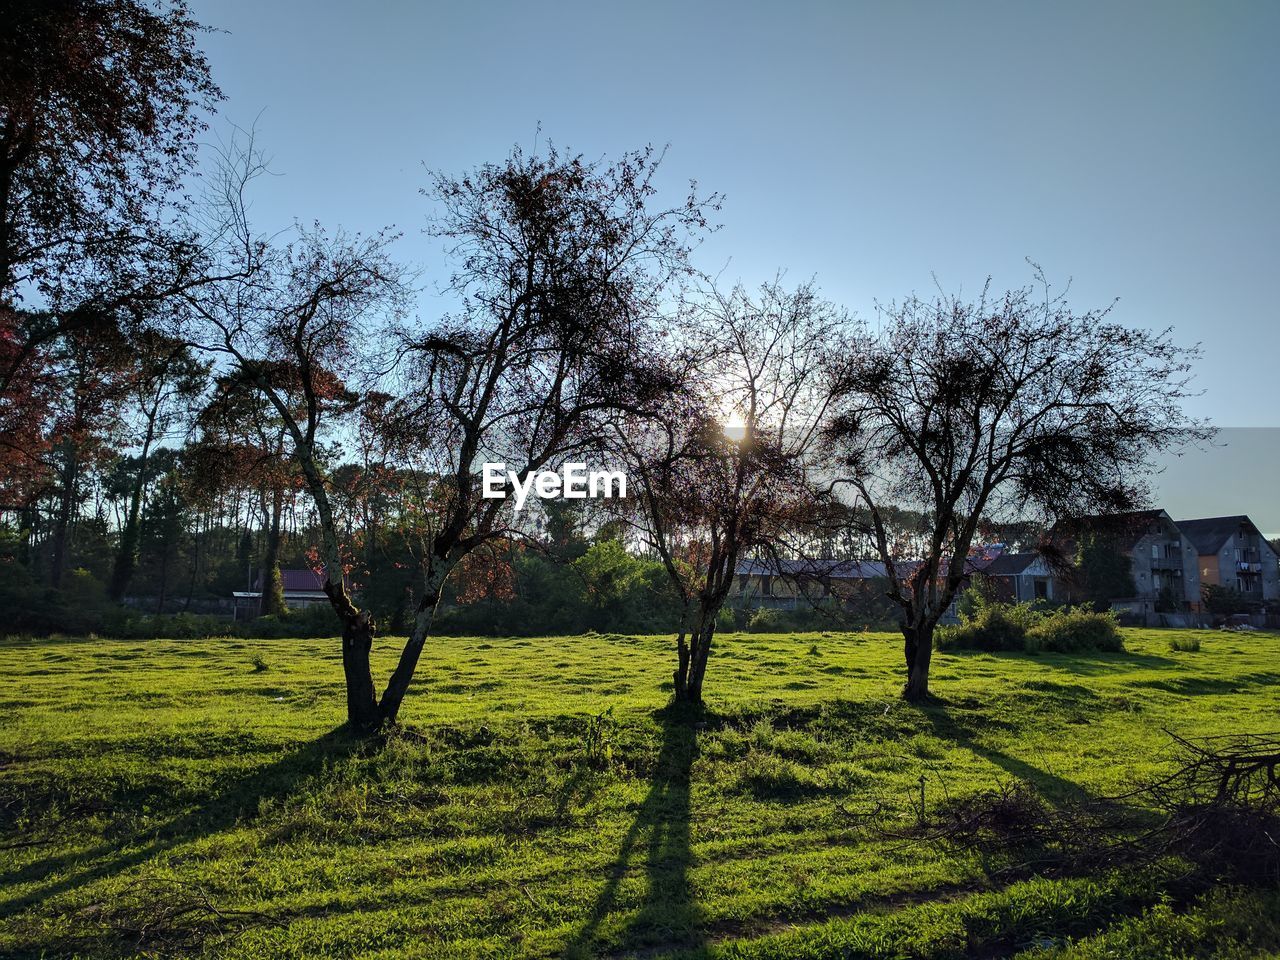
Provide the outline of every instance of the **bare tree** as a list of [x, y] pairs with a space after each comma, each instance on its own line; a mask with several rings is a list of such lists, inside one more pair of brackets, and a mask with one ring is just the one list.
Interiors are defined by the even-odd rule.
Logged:
[[349, 723], [360, 730], [380, 727], [380, 715], [368, 660], [375, 630], [372, 618], [355, 604], [347, 589], [344, 547], [331, 499], [330, 468], [340, 425], [360, 404], [353, 382], [360, 378], [376, 337], [373, 326], [383, 329], [406, 308], [406, 273], [389, 257], [390, 233], [367, 236], [330, 235], [318, 227], [296, 229], [292, 237], [265, 238], [255, 233], [248, 216], [247, 190], [265, 166], [250, 134], [248, 142], [231, 142], [211, 183], [209, 199], [202, 209], [210, 259], [205, 269], [210, 279], [181, 292], [189, 313], [184, 332], [193, 344], [219, 361], [229, 379], [256, 387], [273, 410], [288, 440], [289, 452], [315, 505], [326, 593], [342, 625], [342, 645]]
[[687, 306], [679, 324], [680, 350], [671, 360], [682, 389], [656, 406], [615, 421], [611, 444], [637, 482], [635, 518], [642, 541], [659, 556], [684, 607], [676, 645], [675, 696], [678, 701], [700, 703], [719, 613], [729, 594], [740, 562], [752, 552], [777, 556], [795, 531], [803, 529], [818, 505], [812, 486], [820, 434], [828, 402], [821, 353], [844, 320], [838, 310], [818, 298], [811, 284], [788, 291], [776, 280], [751, 293], [739, 285], [726, 294], [709, 289]]
[[591, 162], [551, 147], [537, 156], [515, 150], [504, 163], [485, 165], [461, 179], [437, 174], [429, 191], [441, 210], [430, 231], [447, 242], [456, 267], [450, 288], [462, 301], [461, 309], [424, 329], [405, 330], [401, 387], [387, 402], [381, 427], [390, 452], [431, 482], [428, 543], [412, 630], [380, 702], [383, 723], [394, 722], [415, 670], [445, 584], [464, 559], [487, 546], [526, 532], [509, 499], [484, 498], [479, 480], [483, 463], [500, 463], [519, 480], [594, 449], [606, 424], [619, 410], [636, 409], [667, 387], [654, 358], [660, 334], [653, 324], [670, 282], [688, 271], [689, 243], [703, 229], [718, 199], [698, 197], [694, 185], [679, 205], [655, 206], [654, 177], [661, 158], [650, 149], [626, 154], [613, 163]]
[[[842, 471], [833, 486], [850, 490], [889, 574], [891, 596], [901, 610], [907, 680], [902, 695], [911, 700], [926, 698], [934, 629], [961, 584], [979, 525], [986, 519], [1048, 517], [1129, 509], [1145, 497], [1150, 454], [1210, 436], [1208, 425], [1185, 415], [1190, 365], [1199, 351], [1175, 346], [1169, 333], [1130, 329], [1109, 320], [1109, 309], [1076, 314], [1047, 285], [1037, 267], [1037, 286], [994, 296], [986, 288], [975, 302], [945, 295], [928, 301], [914, 297], [881, 310], [879, 329], [852, 331], [831, 363], [837, 414], [827, 432]], [[904, 556], [891, 543], [888, 515], [893, 508], [915, 509], [927, 520], [917, 556]]]

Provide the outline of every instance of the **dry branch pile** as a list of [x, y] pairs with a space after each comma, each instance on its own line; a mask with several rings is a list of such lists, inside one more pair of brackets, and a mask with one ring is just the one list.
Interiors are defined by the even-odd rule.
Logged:
[[1174, 857], [1187, 861], [1191, 871], [1207, 878], [1257, 885], [1280, 885], [1280, 734], [1247, 734], [1191, 739], [1170, 734], [1174, 742], [1174, 772], [1119, 797], [1051, 803], [1028, 781], [1000, 782], [997, 787], [955, 799], [948, 795], [929, 812], [918, 806], [916, 821], [908, 827], [890, 815], [890, 809], [878, 804], [872, 822], [879, 837], [907, 842], [931, 842], [956, 851], [972, 851], [993, 859], [993, 875], [1094, 871], [1101, 868], [1143, 864]]

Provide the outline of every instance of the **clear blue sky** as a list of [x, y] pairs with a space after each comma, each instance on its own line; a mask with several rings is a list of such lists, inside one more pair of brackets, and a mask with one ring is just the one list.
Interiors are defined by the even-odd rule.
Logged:
[[815, 275], [827, 296], [865, 315], [875, 302], [933, 288], [976, 291], [988, 273], [1006, 287], [1029, 280], [1025, 257], [1035, 258], [1057, 281], [1074, 277], [1072, 301], [1082, 308], [1121, 298], [1117, 318], [1135, 326], [1174, 326], [1180, 340], [1205, 344], [1194, 410], [1225, 426], [1279, 426], [1275, 384], [1280, 341], [1275, 275], [1280, 242], [1280, 4], [1270, 2], [738, 3], [472, 3], [195, 0], [196, 16], [223, 31], [203, 41], [227, 98], [221, 117], [258, 128], [278, 174], [260, 194], [256, 212], [265, 223], [315, 219], [365, 231], [392, 222], [406, 232], [400, 254], [423, 265], [427, 281], [444, 273], [436, 248], [419, 233], [426, 213], [423, 166], [456, 171], [503, 156], [514, 142], [532, 145], [539, 122], [544, 136], [594, 157], [650, 143], [671, 145], [664, 168], [673, 187], [690, 178], [727, 195], [721, 231], [698, 252], [701, 267], [755, 283], [783, 267], [795, 281]]

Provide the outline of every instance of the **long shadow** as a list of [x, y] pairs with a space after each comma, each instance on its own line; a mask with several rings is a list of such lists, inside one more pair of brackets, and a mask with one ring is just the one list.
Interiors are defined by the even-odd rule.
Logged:
[[1085, 652], [1062, 654], [1049, 652], [1038, 654], [1010, 651], [990, 651], [957, 649], [947, 651], [948, 656], [961, 660], [990, 657], [1000, 661], [1029, 663], [1084, 676], [1111, 674], [1138, 668], [1165, 669], [1181, 667], [1180, 661], [1156, 654], [1125, 652]]
[[917, 708], [932, 726], [934, 735], [969, 750], [1013, 776], [1031, 783], [1041, 790], [1047, 798], [1063, 801], [1093, 801], [1097, 799], [1091, 792], [1076, 782], [1049, 772], [987, 745], [978, 740], [967, 724], [956, 719], [949, 711], [945, 701], [934, 700]]
[[696, 727], [700, 714], [672, 706], [657, 713], [662, 727], [662, 741], [649, 790], [636, 818], [624, 836], [615, 859], [607, 870], [607, 879], [584, 924], [567, 947], [564, 956], [576, 960], [595, 956], [594, 942], [605, 918], [617, 907], [620, 888], [642, 843], [645, 847], [646, 891], [644, 901], [620, 936], [628, 950], [657, 944], [674, 949], [694, 949], [706, 943], [700, 930], [701, 916], [688, 876], [692, 861], [690, 830], [690, 772], [697, 754]]
[[[368, 743], [341, 726], [314, 740], [299, 745], [271, 763], [225, 783], [220, 791], [207, 801], [133, 837], [40, 860], [0, 876], [0, 886], [41, 880], [57, 874], [57, 879], [0, 905], [0, 920], [13, 915], [46, 898], [74, 890], [143, 863], [194, 838], [221, 832], [234, 826], [242, 817], [255, 815], [262, 800], [287, 796], [299, 784], [328, 765], [352, 755]], [[145, 838], [141, 846], [122, 853], [119, 849]]]

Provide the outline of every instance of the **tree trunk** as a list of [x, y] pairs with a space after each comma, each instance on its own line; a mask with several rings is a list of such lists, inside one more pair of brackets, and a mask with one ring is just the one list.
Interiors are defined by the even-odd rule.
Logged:
[[347, 596], [341, 583], [335, 585], [327, 576], [324, 590], [343, 626], [342, 651], [347, 699], [347, 722], [354, 730], [364, 733], [373, 732], [382, 725], [371, 674], [370, 655], [374, 633], [374, 625], [368, 614], [357, 609]]
[[396, 667], [383, 694], [380, 707], [382, 722], [387, 725], [395, 724], [402, 702], [413, 676], [426, 639], [430, 632], [447, 577], [452, 567], [452, 561], [433, 561], [424, 580], [423, 593], [415, 618], [413, 630], [404, 647]]
[[675, 677], [675, 699], [680, 702], [694, 705], [702, 703], [702, 691], [711, 645], [715, 621], [715, 616], [704, 607], [699, 612], [694, 628], [689, 632], [686, 645], [683, 632], [678, 640], [678, 666]]
[[259, 612], [262, 616], [279, 615], [285, 612], [283, 589], [279, 564], [280, 540], [280, 525], [283, 502], [283, 490], [277, 489], [273, 493], [270, 515], [270, 519], [260, 578], [261, 585], [260, 608]]
[[701, 704], [703, 699], [703, 686], [711, 648], [715, 625], [714, 615], [704, 617], [697, 645], [692, 648], [687, 695], [688, 702], [692, 704]]
[[55, 589], [60, 589], [68, 558], [69, 531], [75, 500], [75, 488], [78, 471], [77, 456], [75, 451], [68, 446], [65, 464], [62, 473], [58, 511], [54, 523], [50, 572], [50, 585]]
[[914, 626], [903, 626], [904, 639], [904, 651], [907, 669], [907, 680], [902, 693], [903, 698], [912, 702], [919, 702], [929, 698], [929, 673], [933, 644], [934, 625], [925, 623]]
[[687, 698], [690, 652], [689, 645], [686, 639], [686, 631], [682, 629], [677, 638], [677, 649], [678, 665], [673, 677], [674, 685], [674, 697], [676, 701], [685, 702]]
[[148, 420], [148, 426], [139, 457], [138, 472], [131, 491], [128, 516], [121, 537], [109, 587], [109, 598], [120, 603], [126, 592], [138, 561], [140, 534], [140, 517], [149, 451], [153, 436], [155, 420], [153, 414]]

